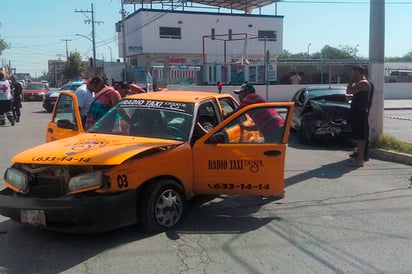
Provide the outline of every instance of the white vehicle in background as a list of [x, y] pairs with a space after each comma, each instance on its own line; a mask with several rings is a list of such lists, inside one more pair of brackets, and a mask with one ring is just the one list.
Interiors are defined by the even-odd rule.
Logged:
[[392, 70], [389, 75], [385, 77], [385, 82], [393, 83], [400, 82], [412, 82], [412, 70]]

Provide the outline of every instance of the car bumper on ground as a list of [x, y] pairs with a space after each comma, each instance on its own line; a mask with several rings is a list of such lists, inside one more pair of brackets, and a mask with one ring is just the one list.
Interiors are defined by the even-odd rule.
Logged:
[[26, 101], [42, 101], [43, 95], [38, 95], [24, 94], [23, 96], [23, 100]]
[[57, 98], [56, 98], [52, 100], [48, 99], [44, 99], [42, 100], [43, 104], [42, 104], [44, 109], [48, 111], [48, 112], [52, 112], [55, 104], [57, 100]]
[[105, 195], [94, 194], [93, 196], [81, 195], [76, 195], [59, 198], [32, 198], [17, 196], [11, 189], [5, 189], [0, 192], [0, 214], [9, 218], [18, 223], [25, 223], [46, 229], [74, 233], [91, 233], [102, 232], [111, 230], [136, 223], [136, 202], [137, 196], [135, 191], [127, 191], [115, 194]]

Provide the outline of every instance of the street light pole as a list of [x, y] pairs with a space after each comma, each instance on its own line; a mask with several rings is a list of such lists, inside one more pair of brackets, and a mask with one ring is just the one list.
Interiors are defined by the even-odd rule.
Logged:
[[307, 56], [309, 60], [310, 57], [310, 48], [311, 44], [310, 42], [307, 46]]
[[359, 44], [357, 44], [354, 49], [354, 57], [355, 61], [357, 58], [357, 54], [359, 46]]

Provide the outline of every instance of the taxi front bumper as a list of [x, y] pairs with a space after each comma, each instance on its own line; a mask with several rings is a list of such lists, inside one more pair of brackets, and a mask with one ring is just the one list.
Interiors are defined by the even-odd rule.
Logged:
[[136, 223], [136, 208], [137, 198], [136, 191], [127, 191], [114, 194], [93, 194], [92, 196], [84, 195], [76, 195], [58, 198], [36, 198], [20, 196], [17, 195], [11, 190], [7, 188], [0, 192], [0, 214], [9, 218], [18, 223], [25, 223], [45, 229], [73, 233], [92, 233], [110, 231], [118, 228]]

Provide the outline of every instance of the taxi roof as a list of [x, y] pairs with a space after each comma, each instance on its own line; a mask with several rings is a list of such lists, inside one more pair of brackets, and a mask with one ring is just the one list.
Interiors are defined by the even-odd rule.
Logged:
[[167, 90], [169, 91], [163, 91], [147, 93], [143, 93], [130, 95], [126, 96], [126, 98], [131, 99], [138, 99], [155, 100], [172, 101], [189, 103], [189, 102], [193, 103], [197, 103], [207, 99], [216, 98], [220, 98], [229, 97], [233, 99], [235, 98], [229, 94], [221, 94], [208, 92], [196, 91], [173, 91]]

